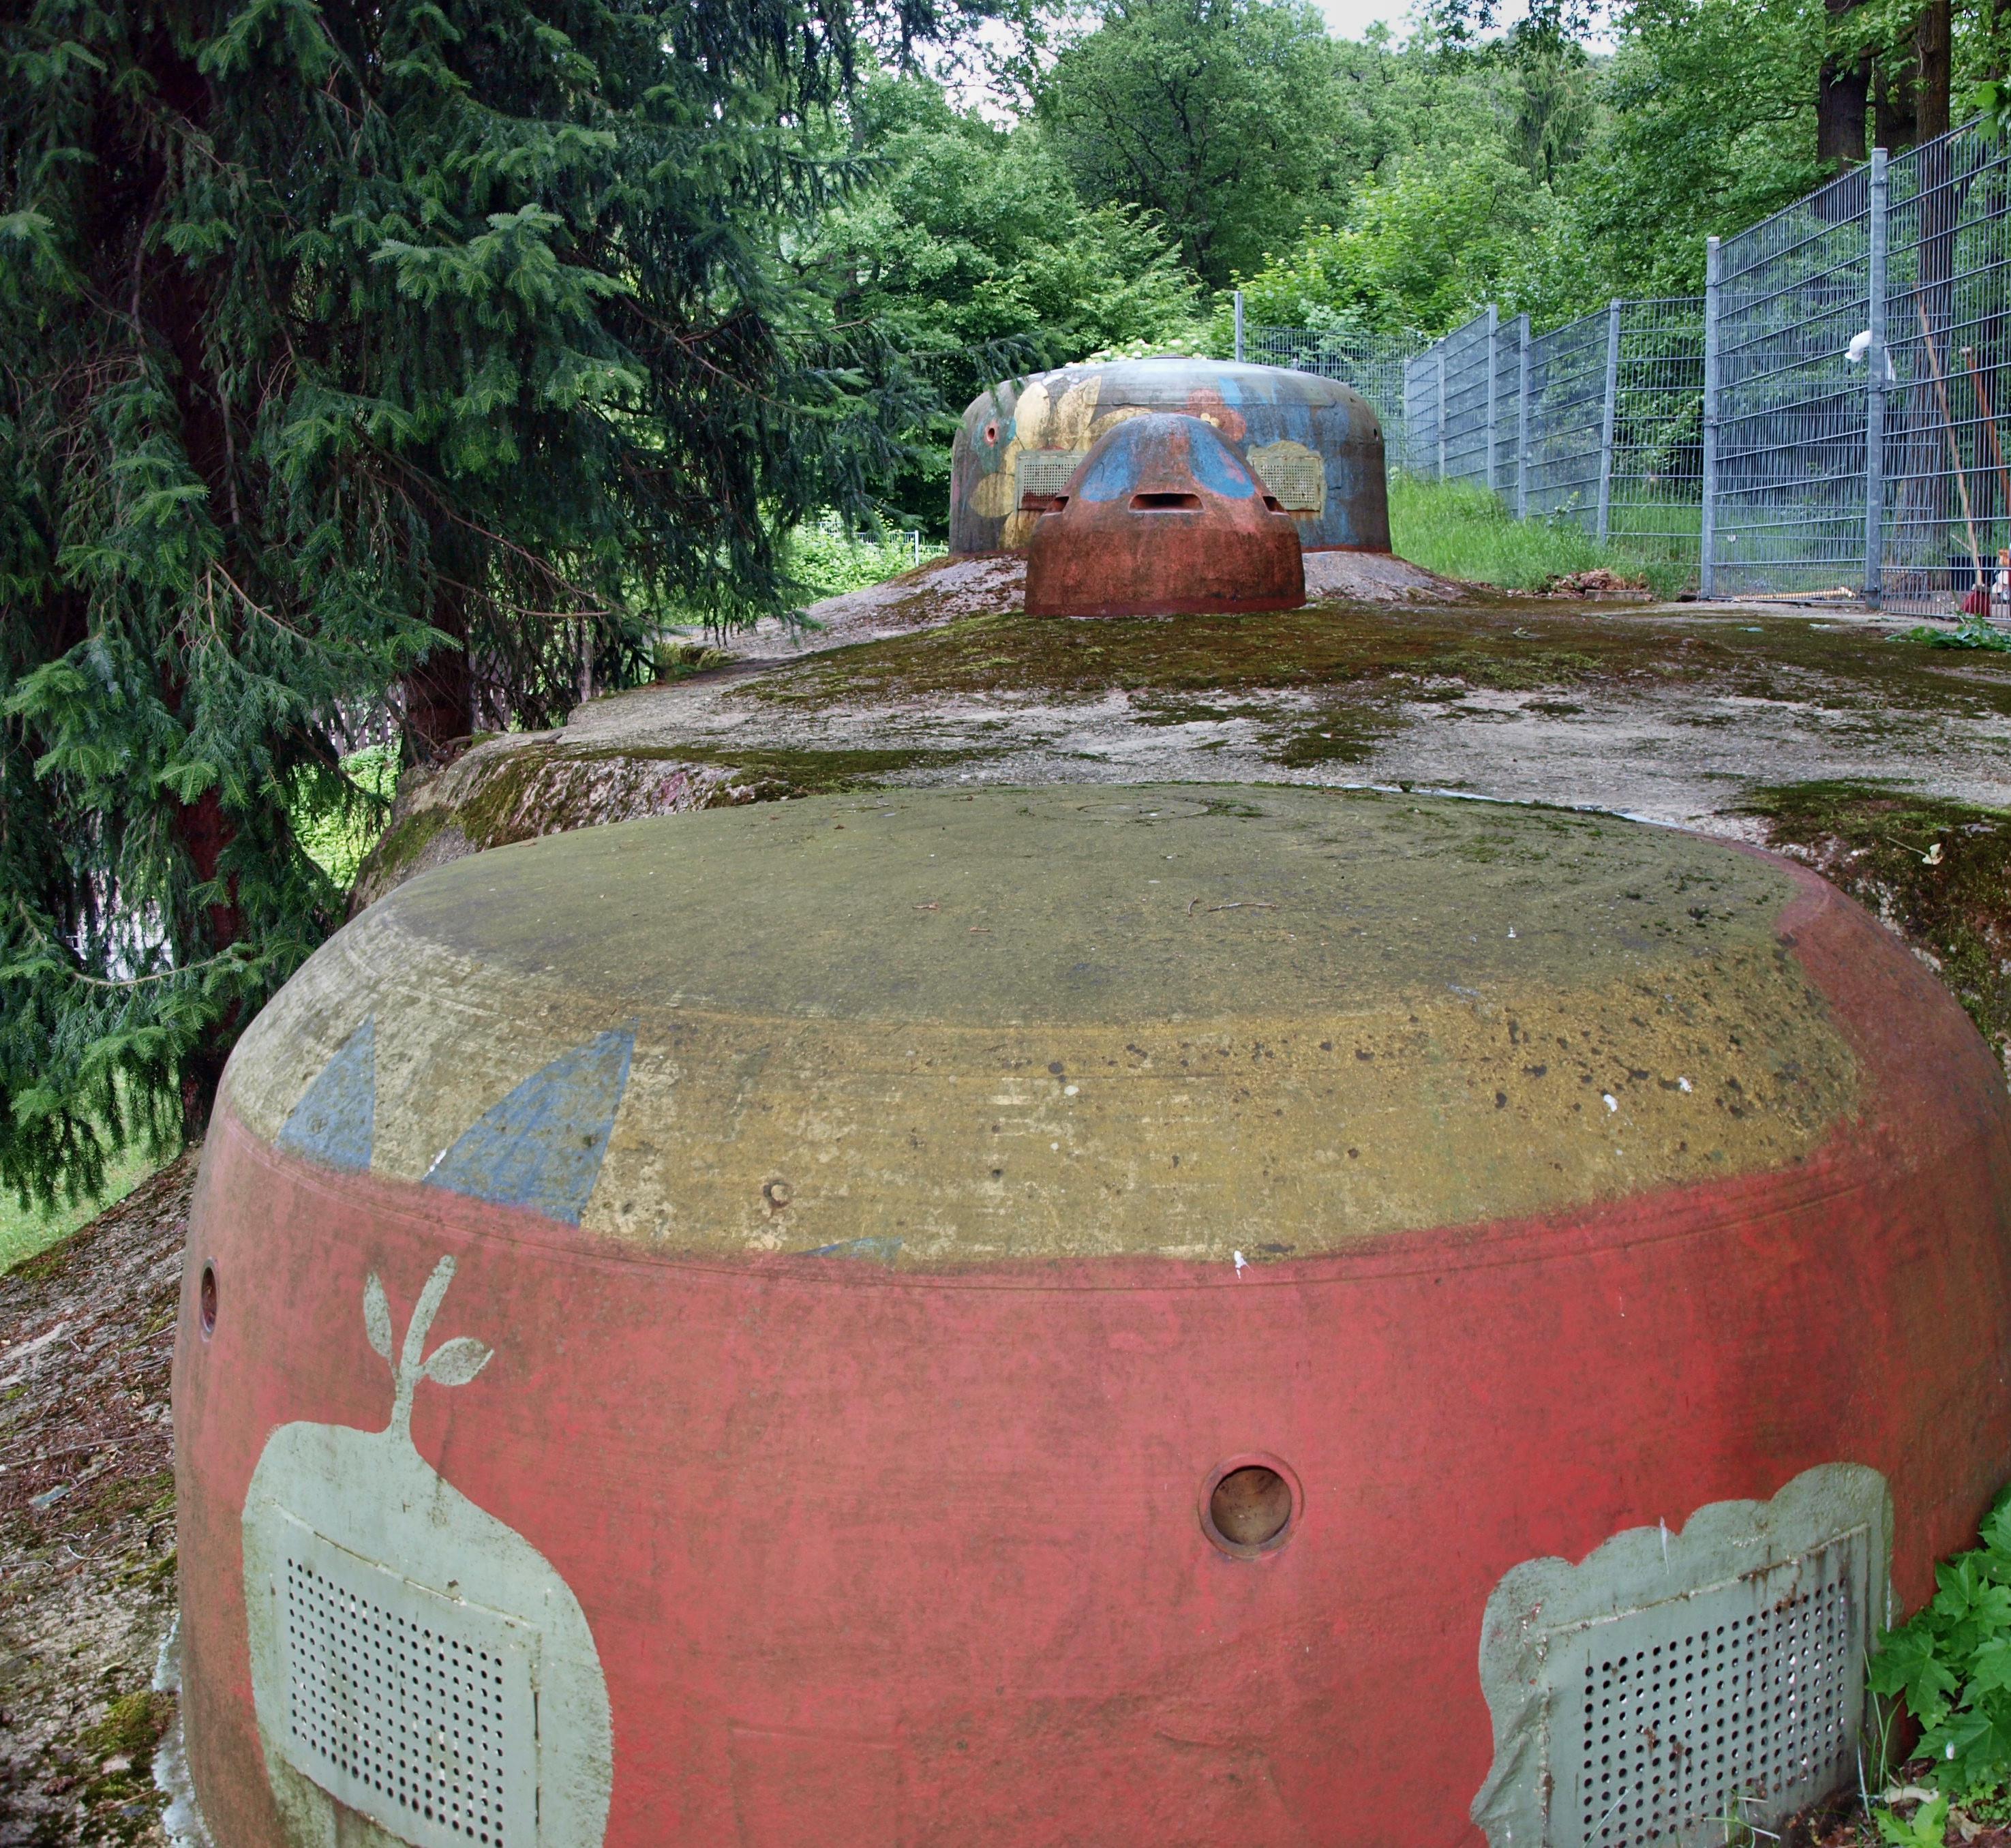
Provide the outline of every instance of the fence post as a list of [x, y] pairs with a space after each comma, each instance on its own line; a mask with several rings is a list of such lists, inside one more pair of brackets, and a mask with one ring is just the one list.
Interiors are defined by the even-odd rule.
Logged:
[[1446, 436], [1445, 350], [1443, 336], [1436, 344], [1436, 379], [1437, 404], [1436, 422], [1436, 479], [1442, 484], [1445, 479]]
[[1887, 294], [1888, 179], [1887, 150], [1880, 147], [1872, 151], [1869, 177], [1868, 228], [1867, 324], [1870, 336], [1867, 354], [1865, 472], [1866, 520], [1863, 598], [1874, 608], [1882, 602], [1882, 553], [1884, 497], [1884, 422], [1887, 365], [1885, 314]]
[[1244, 292], [1239, 290], [1233, 292], [1233, 357], [1236, 362], [1241, 363], [1245, 358], [1245, 311]]
[[1498, 305], [1491, 302], [1486, 307], [1486, 334], [1488, 363], [1486, 416], [1487, 421], [1486, 482], [1490, 493], [1498, 493], [1497, 460], [1497, 384]]
[[1526, 518], [1528, 512], [1528, 481], [1529, 468], [1529, 420], [1531, 380], [1531, 332], [1529, 315], [1525, 312], [1518, 317], [1518, 385], [1517, 424], [1517, 518]]
[[1611, 490], [1614, 444], [1621, 315], [1621, 299], [1615, 297], [1610, 302], [1596, 513], [1596, 538], [1602, 546], [1607, 542], [1610, 531]]
[[1719, 322], [1721, 295], [1721, 244], [1717, 236], [1707, 238], [1707, 275], [1704, 308], [1702, 480], [1700, 542], [1699, 595], [1707, 600], [1715, 595], [1715, 531], [1717, 495], [1721, 375], [1721, 355]]

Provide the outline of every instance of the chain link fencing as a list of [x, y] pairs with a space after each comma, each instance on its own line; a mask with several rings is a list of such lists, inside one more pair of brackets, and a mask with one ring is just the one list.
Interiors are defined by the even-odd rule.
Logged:
[[[1361, 388], [1383, 417], [1390, 463], [1422, 477], [1484, 486], [1518, 516], [1571, 521], [1624, 557], [1692, 564], [1704, 595], [1859, 597], [1895, 611], [1947, 616], [1988, 607], [2000, 555], [2011, 543], [2011, 151], [1969, 126], [1892, 157], [1879, 150], [1870, 162], [1745, 231], [1709, 244], [1705, 296], [1624, 301], [1539, 335], [1492, 305], [1438, 340], [1250, 329], [1248, 356], [1326, 373]], [[2011, 561], [1996, 614], [2011, 621]]]

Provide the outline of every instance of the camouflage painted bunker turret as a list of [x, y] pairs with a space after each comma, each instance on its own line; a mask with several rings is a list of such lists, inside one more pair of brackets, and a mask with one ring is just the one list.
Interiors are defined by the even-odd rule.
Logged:
[[1339, 382], [1294, 370], [1173, 356], [1146, 359], [1080, 365], [999, 384], [977, 398], [964, 413], [953, 446], [949, 549], [963, 554], [1027, 548], [1038, 513], [1023, 506], [1060, 493], [1095, 440], [1123, 419], [1152, 411], [1196, 415], [1215, 427], [1294, 518], [1304, 550], [1390, 550], [1383, 432], [1374, 410], [1359, 393]]

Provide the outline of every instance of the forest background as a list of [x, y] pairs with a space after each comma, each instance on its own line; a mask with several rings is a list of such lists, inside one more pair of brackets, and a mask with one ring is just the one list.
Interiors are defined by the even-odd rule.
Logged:
[[123, 1152], [155, 1160], [200, 1131], [236, 1034], [344, 913], [344, 879], [319, 842], [381, 820], [391, 772], [450, 755], [479, 730], [554, 724], [582, 693], [646, 678], [663, 628], [786, 612], [859, 565], [852, 534], [942, 530], [953, 415], [996, 377], [1100, 353], [1226, 350], [1231, 290], [1258, 324], [1438, 334], [1488, 300], [1549, 326], [1618, 296], [1696, 290], [1707, 233], [1735, 231], [1863, 156], [2004, 109], [2006, 26], [1991, 0], [1642, 0], [1610, 12], [1550, 0], [1508, 18], [1489, 0], [1441, 0], [1393, 34], [1340, 41], [1301, 0], [1118, 0], [1063, 12], [1033, 0], [710, 0], [699, 8], [621, 0], [0, 0], [0, 1181], [40, 1204], [98, 1193]]

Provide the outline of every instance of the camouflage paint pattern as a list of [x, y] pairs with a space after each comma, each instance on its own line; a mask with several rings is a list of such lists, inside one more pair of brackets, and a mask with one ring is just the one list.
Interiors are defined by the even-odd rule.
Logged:
[[[587, 831], [465, 860], [406, 884], [326, 945], [248, 1031], [229, 1073], [199, 1184], [178, 1345], [176, 1404], [190, 1763], [214, 1828], [235, 1848], [302, 1848], [299, 1793], [274, 1788], [248, 1654], [244, 1539], [262, 1455], [287, 1427], [382, 1433], [391, 1302], [437, 1305], [432, 1355], [408, 1337], [409, 1429], [416, 1465], [347, 1474], [319, 1515], [437, 1595], [579, 1616], [571, 1737], [607, 1741], [568, 1800], [620, 1848], [1084, 1842], [1355, 1845], [1399, 1792], [1407, 1845], [1472, 1848], [1511, 1689], [1482, 1675], [1490, 1600], [1528, 1561], [1636, 1556], [1662, 1572], [1659, 1533], [1835, 1464], [1874, 1472], [1892, 1492], [1892, 1578], [1902, 1608], [1931, 1593], [1934, 1561], [1971, 1536], [2011, 1454], [2011, 1385], [1945, 1330], [2011, 1316], [2011, 1105], [1991, 1056], [1945, 991], [1866, 914], [1807, 872], [1725, 843], [1588, 816], [1372, 794], [1187, 786], [825, 799]], [[1214, 1544], [1199, 1509], [1225, 1466], [1269, 1456], [1290, 1475], [1291, 1525], [1260, 1558]], [[503, 1590], [454, 1588], [447, 1554], [402, 1543], [397, 1502], [474, 1533]], [[369, 1457], [376, 1440], [315, 1439], [315, 1455]], [[198, 1279], [209, 1266], [221, 1309], [206, 1330]]]
[[1054, 493], [1097, 439], [1123, 419], [1154, 411], [1194, 415], [1211, 424], [1238, 454], [1278, 486], [1303, 485], [1305, 492], [1281, 493], [1305, 550], [1351, 549], [1386, 552], [1390, 550], [1383, 433], [1368, 401], [1341, 383], [1288, 369], [1166, 355], [1160, 358], [1071, 366], [1001, 384], [976, 398], [963, 415], [953, 443], [949, 548], [956, 554], [1027, 548], [1037, 515], [1021, 508], [1027, 465], [1038, 490]]

